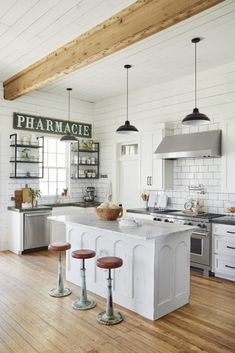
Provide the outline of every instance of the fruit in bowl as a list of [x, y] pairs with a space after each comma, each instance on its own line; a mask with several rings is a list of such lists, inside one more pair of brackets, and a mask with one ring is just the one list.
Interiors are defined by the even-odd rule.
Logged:
[[122, 207], [112, 203], [105, 202], [96, 208], [95, 209], [96, 214], [99, 219], [104, 220], [118, 220], [116, 219], [122, 217], [123, 213], [123, 211]]

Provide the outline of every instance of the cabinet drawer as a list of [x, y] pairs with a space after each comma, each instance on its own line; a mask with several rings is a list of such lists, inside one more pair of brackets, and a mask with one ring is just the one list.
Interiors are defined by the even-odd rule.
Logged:
[[226, 236], [230, 236], [235, 238], [235, 226], [233, 225], [217, 224], [213, 224], [212, 227], [212, 233], [216, 235]]
[[235, 260], [233, 257], [227, 256], [215, 256], [215, 275], [229, 279], [234, 280], [235, 280]]
[[234, 258], [235, 261], [235, 237], [231, 237], [227, 236], [223, 237], [219, 236], [214, 236], [213, 239], [214, 247], [213, 252], [217, 254], [225, 254], [230, 256]]

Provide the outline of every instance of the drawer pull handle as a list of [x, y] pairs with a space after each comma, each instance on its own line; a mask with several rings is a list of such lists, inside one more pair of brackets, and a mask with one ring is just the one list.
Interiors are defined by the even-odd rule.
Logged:
[[235, 269], [235, 267], [233, 266], [225, 265], [225, 267], [233, 269]]
[[228, 249], [234, 249], [235, 251], [235, 247], [227, 246]]
[[235, 234], [235, 232], [231, 231], [227, 231], [227, 233], [231, 234]]

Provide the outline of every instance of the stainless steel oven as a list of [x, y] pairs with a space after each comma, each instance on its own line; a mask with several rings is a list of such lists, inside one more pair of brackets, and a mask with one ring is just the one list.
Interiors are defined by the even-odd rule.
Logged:
[[195, 231], [192, 233], [191, 240], [191, 266], [198, 267], [198, 266], [203, 269], [202, 266], [207, 267], [208, 265], [208, 269], [209, 271], [210, 263], [210, 232], [206, 231], [206, 232]]
[[194, 216], [187, 216], [181, 211], [173, 211], [171, 212], [167, 211], [157, 213], [152, 213], [154, 221], [174, 223], [178, 223], [186, 225], [190, 225], [197, 229], [192, 232], [191, 241], [191, 252], [190, 263], [191, 267], [196, 268], [202, 270], [204, 275], [209, 275], [211, 268], [211, 256], [212, 234], [212, 226], [210, 220], [212, 218], [222, 216], [215, 214], [206, 214]]

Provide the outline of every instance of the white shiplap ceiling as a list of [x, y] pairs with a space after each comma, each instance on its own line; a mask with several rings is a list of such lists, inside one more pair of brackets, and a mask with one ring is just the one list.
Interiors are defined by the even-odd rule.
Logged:
[[[198, 64], [200, 71], [231, 62], [235, 60], [235, 0], [226, 0], [226, 1], [174, 26], [75, 72], [65, 76], [42, 88], [41, 91], [62, 95], [66, 95], [66, 87], [73, 87], [73, 97], [89, 101], [98, 101], [108, 97], [120, 94], [125, 91], [125, 71], [122, 66], [127, 63], [134, 65], [130, 73], [130, 89], [136, 89], [171, 80], [194, 72], [194, 48], [191, 42], [191, 38], [198, 36], [205, 38], [199, 43], [198, 52]], [[0, 0], [0, 80], [3, 81], [47, 54], [62, 45], [134, 2], [129, 0], [66, 0], [49, 0], [10, 0], [6, 1]]]

